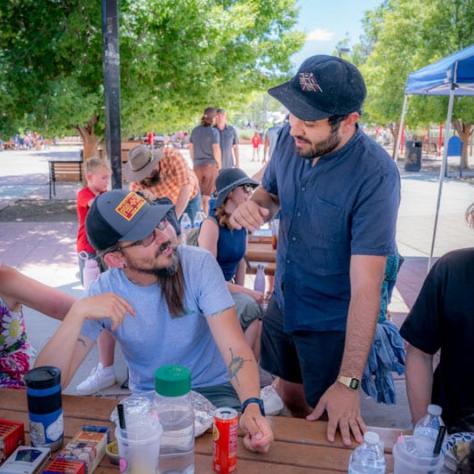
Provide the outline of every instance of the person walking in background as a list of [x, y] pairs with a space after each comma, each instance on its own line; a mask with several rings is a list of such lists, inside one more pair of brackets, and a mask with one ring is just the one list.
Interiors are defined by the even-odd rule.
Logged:
[[328, 416], [327, 438], [334, 442], [336, 429], [340, 430], [344, 444], [351, 444], [351, 433], [359, 443], [366, 428], [360, 412], [359, 386], [373, 340], [380, 306], [380, 292], [387, 257], [396, 253], [395, 234], [400, 194], [400, 179], [397, 167], [386, 151], [366, 135], [357, 124], [366, 93], [363, 77], [353, 64], [333, 56], [317, 55], [307, 59], [291, 80], [268, 91], [290, 111], [289, 124], [284, 126], [259, 188], [233, 212], [230, 222], [234, 228], [256, 229], [280, 211], [280, 219], [274, 292], [263, 320], [261, 359], [262, 368], [281, 378], [278, 389], [283, 400], [292, 413], [312, 421], [318, 419], [326, 412]]
[[168, 197], [174, 205], [178, 220], [186, 212], [193, 223], [196, 214], [201, 208], [201, 196], [199, 190], [199, 184], [195, 173], [189, 168], [180, 152], [170, 147], [158, 148], [153, 149], [146, 145], [140, 145], [129, 151], [129, 158], [124, 170], [125, 177], [130, 183], [130, 190], [139, 191], [148, 199], [152, 201]]
[[194, 170], [198, 179], [202, 198], [202, 207], [205, 213], [208, 214], [210, 197], [215, 189], [215, 181], [219, 170], [222, 166], [220, 142], [219, 132], [213, 126], [215, 123], [217, 110], [213, 107], [209, 107], [204, 110], [204, 113], [201, 119], [201, 124], [194, 128], [191, 133], [189, 148], [191, 159], [193, 163]]
[[222, 161], [222, 169], [233, 168], [233, 167], [240, 168], [239, 143], [237, 132], [232, 125], [227, 124], [227, 117], [226, 112], [223, 108], [218, 108], [217, 111], [215, 128], [218, 130], [220, 137], [220, 142]]
[[260, 159], [260, 147], [262, 144], [262, 139], [260, 133], [256, 130], [253, 135], [251, 139], [252, 149], [252, 157], [251, 161], [259, 161]]

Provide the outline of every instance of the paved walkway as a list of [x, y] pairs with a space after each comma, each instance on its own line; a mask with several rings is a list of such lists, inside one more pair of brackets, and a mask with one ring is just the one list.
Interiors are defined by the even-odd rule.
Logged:
[[[75, 246], [75, 237], [77, 230], [74, 198], [79, 185], [59, 184], [57, 188], [57, 199], [48, 202], [48, 176], [47, 157], [53, 155], [71, 156], [79, 153], [79, 147], [56, 147], [42, 152], [9, 151], [0, 153], [0, 261], [12, 265], [30, 276], [78, 297], [82, 296], [83, 291], [78, 279]], [[407, 173], [402, 170], [402, 201], [399, 214], [397, 237], [400, 252], [406, 259], [399, 276], [391, 307], [395, 322], [400, 324], [414, 301], [425, 277], [436, 203], [437, 183], [436, 161], [430, 163], [430, 168], [419, 173]], [[474, 185], [468, 180], [448, 179], [444, 185], [443, 196], [435, 255], [439, 256], [453, 249], [472, 246], [474, 242], [474, 233], [464, 224], [463, 217], [464, 210], [474, 199]], [[369, 424], [404, 428], [410, 423], [403, 378], [396, 378], [398, 404], [394, 406], [381, 406], [364, 396], [363, 413]], [[57, 327], [59, 323], [26, 308], [25, 316], [30, 339], [37, 350], [42, 347]], [[97, 354], [95, 348], [82, 365], [67, 391], [74, 394], [74, 388], [96, 364]], [[250, 146], [241, 146], [242, 166], [248, 174], [254, 174], [261, 165], [250, 160], [251, 152]], [[116, 370], [119, 381], [125, 377], [125, 365], [120, 350], [117, 349]], [[115, 386], [108, 394], [121, 393]]]

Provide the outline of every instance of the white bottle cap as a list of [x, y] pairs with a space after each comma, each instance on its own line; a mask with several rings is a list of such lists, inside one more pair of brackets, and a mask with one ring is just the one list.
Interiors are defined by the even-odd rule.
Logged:
[[380, 442], [380, 438], [378, 434], [374, 432], [370, 431], [367, 431], [364, 435], [364, 441], [369, 444], [377, 444]]
[[430, 415], [435, 416], [441, 416], [442, 412], [442, 407], [438, 406], [440, 405], [431, 404], [429, 405], [427, 410]]

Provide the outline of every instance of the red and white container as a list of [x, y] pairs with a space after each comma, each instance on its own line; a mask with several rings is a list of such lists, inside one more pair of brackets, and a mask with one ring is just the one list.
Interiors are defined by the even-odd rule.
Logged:
[[236, 471], [237, 461], [238, 429], [238, 415], [237, 411], [231, 408], [221, 408], [216, 410], [214, 415], [213, 436], [213, 469], [215, 473], [226, 474]]

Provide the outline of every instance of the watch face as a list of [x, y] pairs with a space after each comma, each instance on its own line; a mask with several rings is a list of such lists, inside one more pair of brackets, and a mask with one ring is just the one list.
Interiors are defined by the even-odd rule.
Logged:
[[350, 381], [349, 386], [352, 389], [357, 390], [359, 387], [359, 383], [360, 383], [358, 379], [354, 378], [353, 377]]

